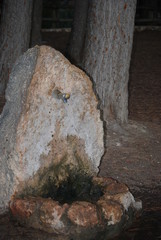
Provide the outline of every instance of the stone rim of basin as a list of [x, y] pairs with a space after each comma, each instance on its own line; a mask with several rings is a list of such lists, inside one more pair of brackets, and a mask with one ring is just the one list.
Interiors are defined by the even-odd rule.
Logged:
[[97, 232], [106, 231], [110, 228], [120, 224], [125, 226], [127, 222], [132, 222], [132, 220], [136, 214], [141, 211], [142, 205], [140, 200], [136, 201], [126, 185], [118, 182], [111, 178], [97, 177], [93, 177], [92, 180], [93, 184], [98, 186], [102, 189], [103, 194], [96, 202], [95, 204], [87, 201], [75, 201], [70, 204], [66, 203], [60, 204], [61, 203], [50, 198], [35, 197], [29, 196], [22, 198], [13, 198], [10, 202], [10, 209], [13, 217], [30, 227], [42, 230], [50, 233], [54, 233], [62, 235], [67, 235], [74, 234], [74, 236], [80, 234], [83, 230], [88, 231], [88, 228], [90, 228], [90, 235], [93, 228], [95, 234], [97, 228]]

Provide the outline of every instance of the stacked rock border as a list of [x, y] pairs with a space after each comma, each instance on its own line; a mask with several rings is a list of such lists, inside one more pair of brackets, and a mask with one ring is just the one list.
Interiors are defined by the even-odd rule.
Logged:
[[93, 184], [99, 186], [104, 194], [94, 203], [83, 201], [75, 201], [70, 204], [66, 203], [62, 204], [50, 198], [35, 197], [29, 196], [22, 198], [15, 198], [10, 203], [10, 209], [13, 216], [20, 222], [33, 228], [42, 230], [47, 232], [65, 236], [70, 238], [74, 237], [77, 239], [93, 239], [90, 237], [96, 237], [99, 233], [99, 240], [102, 232], [103, 236], [110, 237], [117, 234], [129, 225], [134, 219], [134, 218], [141, 208], [141, 201], [136, 201], [126, 185], [118, 182], [112, 178], [94, 177], [92, 178]]

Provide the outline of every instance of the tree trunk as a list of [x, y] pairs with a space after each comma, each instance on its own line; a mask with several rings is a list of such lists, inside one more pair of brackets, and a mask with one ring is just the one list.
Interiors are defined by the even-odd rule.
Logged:
[[86, 29], [87, 19], [88, 10], [89, 0], [75, 0], [75, 1], [74, 20], [71, 34], [69, 46], [67, 50], [67, 53], [73, 62], [78, 65], [81, 63], [82, 54], [84, 46]]
[[33, 47], [36, 45], [41, 45], [41, 29], [42, 17], [42, 13], [43, 1], [41, 0], [34, 0], [33, 5], [32, 23], [31, 39], [30, 46]]
[[136, 0], [96, 0], [91, 0], [89, 6], [87, 30], [85, 45], [84, 50], [82, 68], [92, 77], [99, 99], [100, 97], [101, 107], [103, 111], [104, 120], [108, 121], [109, 118], [113, 118], [121, 122], [127, 122], [128, 118], [128, 89], [129, 69], [133, 39], [134, 21], [136, 6]]
[[16, 60], [21, 54], [27, 50], [29, 46], [31, 26], [32, 1], [33, 0], [5, 0], [4, 2], [2, 15], [2, 19], [0, 33], [0, 94], [4, 93], [11, 69]]
[[97, 0], [91, 0], [88, 18], [87, 34], [83, 59], [83, 67], [92, 78], [95, 84], [96, 90], [101, 101], [101, 108], [103, 109], [104, 119], [108, 121], [109, 117], [114, 118], [122, 122], [127, 121], [128, 117], [128, 86], [129, 70], [133, 38], [134, 20], [136, 5], [136, 0], [129, 0], [131, 1], [123, 0], [118, 1], [116, 0], [99, 0], [99, 4]]

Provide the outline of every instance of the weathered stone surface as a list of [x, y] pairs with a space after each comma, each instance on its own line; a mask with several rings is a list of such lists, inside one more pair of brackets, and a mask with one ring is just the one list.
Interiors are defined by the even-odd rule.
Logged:
[[113, 201], [118, 203], [122, 206], [123, 211], [128, 211], [129, 207], [133, 207], [134, 209], [139, 210], [143, 207], [142, 206], [140, 202], [136, 202], [133, 196], [126, 185], [122, 183], [116, 182], [118, 181], [113, 180], [110, 184], [106, 185], [104, 183], [103, 193], [104, 191], [103, 197], [102, 195], [101, 200], [110, 201], [108, 200]]
[[108, 186], [113, 183], [113, 184], [117, 183], [117, 181], [111, 178], [105, 177], [100, 177], [94, 176], [96, 177], [92, 177], [94, 178], [92, 179], [94, 184], [99, 185], [101, 187], [106, 188], [104, 187]]
[[86, 227], [86, 228], [90, 226], [92, 227], [98, 224], [98, 220], [96, 207], [95, 205], [88, 202], [76, 202], [72, 204], [68, 211], [68, 216], [72, 223], [79, 226]]
[[103, 217], [107, 220], [108, 225], [112, 225], [116, 224], [121, 221], [121, 217], [123, 216], [123, 212], [122, 207], [121, 205], [115, 202], [101, 199], [96, 203], [100, 206], [102, 213]]
[[39, 227], [40, 229], [44, 229], [46, 228], [48, 232], [63, 233], [66, 231], [67, 231], [67, 226], [65, 226], [65, 225], [62, 219], [61, 219], [63, 215], [68, 207], [68, 204], [65, 204], [61, 206], [60, 205], [58, 202], [54, 201], [51, 199], [47, 199], [47, 201], [44, 201], [40, 208], [39, 213], [41, 223]]
[[45, 199], [38, 197], [28, 197], [24, 199], [16, 199], [11, 201], [10, 206], [11, 211], [13, 216], [18, 219], [21, 223], [27, 224], [27, 225], [36, 229], [39, 229], [44, 230], [47, 232], [52, 232], [60, 234], [68, 232], [67, 231], [67, 227], [62, 218], [62, 217], [65, 213], [65, 211], [69, 208], [68, 204], [60, 205], [58, 201], [54, 201], [51, 199]]
[[[97, 108], [98, 102], [94, 93], [91, 82], [84, 72], [74, 66], [61, 54], [57, 51], [49, 47], [41, 46], [28, 50], [16, 63], [11, 74], [6, 93], [7, 102], [0, 117], [0, 170], [0, 212], [3, 212], [9, 201], [12, 195], [24, 191], [31, 193], [36, 189], [40, 193], [44, 185], [49, 178], [59, 182], [64, 180], [71, 169], [82, 169], [89, 174], [96, 174], [104, 151], [103, 134], [103, 124], [100, 118], [100, 112]], [[62, 93], [66, 93], [68, 99], [65, 104]], [[60, 94], [55, 98], [55, 91], [59, 90]]]
[[36, 209], [36, 205], [37, 205], [34, 198], [29, 198], [31, 199], [17, 199], [13, 201], [11, 201], [10, 206], [11, 211], [13, 215], [13, 216], [24, 219], [28, 218], [33, 214]]
[[23, 103], [25, 103], [28, 89], [35, 69], [38, 53], [38, 48], [33, 48], [28, 51], [25, 55], [21, 56], [15, 65], [11, 74], [8, 86], [6, 92], [6, 96], [7, 103], [4, 108], [2, 113], [0, 116], [0, 176], [0, 213], [4, 211], [6, 206], [8, 206], [8, 201], [13, 192], [14, 185], [16, 180], [14, 177], [13, 169], [20, 169], [20, 164], [17, 157], [15, 156], [15, 160], [12, 161], [12, 155], [16, 155], [15, 154], [14, 148], [16, 140], [16, 128], [18, 124], [19, 119], [20, 119], [23, 107]]
[[124, 184], [122, 183], [116, 182], [114, 182], [110, 184], [104, 188], [104, 192], [105, 192], [110, 195], [112, 195], [120, 193], [125, 193], [129, 191], [128, 187]]
[[124, 210], [128, 211], [128, 208], [135, 203], [134, 197], [133, 196], [130, 192], [122, 193], [118, 193], [114, 195], [109, 195], [108, 192], [104, 194], [103, 199], [107, 200], [111, 200], [115, 201], [119, 203], [123, 206]]

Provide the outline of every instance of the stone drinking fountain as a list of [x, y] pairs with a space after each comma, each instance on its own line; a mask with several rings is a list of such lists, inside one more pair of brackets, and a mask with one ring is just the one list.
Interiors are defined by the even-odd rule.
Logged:
[[101, 158], [104, 153], [104, 139], [103, 123], [100, 117], [100, 112], [98, 108], [98, 101], [93, 91], [92, 84], [90, 80], [83, 71], [72, 65], [61, 53], [47, 46], [36, 47], [29, 50], [18, 59], [11, 73], [6, 93], [6, 104], [0, 117], [0, 166], [1, 170], [0, 177], [0, 213], [2, 214], [10, 209], [12, 216], [18, 221], [30, 227], [52, 233], [65, 239], [98, 239], [108, 239], [117, 234], [132, 222], [136, 214], [141, 209], [141, 202], [135, 200], [127, 186], [114, 180], [115, 179], [97, 177]]

